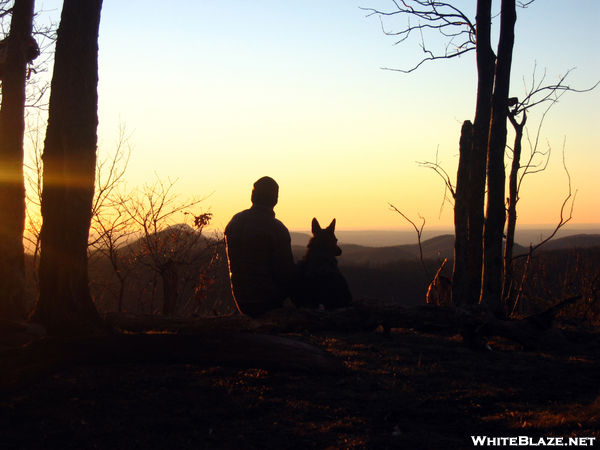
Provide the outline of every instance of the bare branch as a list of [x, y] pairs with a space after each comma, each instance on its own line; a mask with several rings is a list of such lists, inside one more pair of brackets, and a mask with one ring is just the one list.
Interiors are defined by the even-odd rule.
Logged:
[[[400, 2], [393, 0], [396, 9], [392, 11], [384, 11], [372, 8], [360, 8], [368, 12], [367, 17], [375, 15], [379, 17], [382, 30], [385, 35], [397, 38], [393, 45], [397, 45], [407, 40], [413, 32], [419, 32], [421, 41], [420, 46], [426, 56], [411, 69], [398, 69], [384, 68], [382, 69], [407, 73], [413, 72], [425, 62], [440, 59], [448, 59], [460, 56], [475, 49], [476, 39], [476, 28], [474, 23], [461, 11], [449, 3], [430, 0], [404, 0]], [[424, 33], [434, 32], [449, 40], [441, 52], [432, 51], [426, 46]], [[400, 31], [387, 30], [383, 19], [393, 16], [406, 17], [406, 26]], [[411, 22], [411, 18], [417, 18], [416, 24]]]
[[[565, 75], [561, 78], [558, 84], [544, 86], [544, 82], [546, 78], [546, 71], [544, 71], [540, 81], [536, 80], [536, 64], [533, 71], [529, 89], [524, 81], [526, 96], [521, 102], [517, 100], [512, 109], [508, 115], [509, 119], [516, 131], [518, 125], [515, 118], [522, 113], [523, 119], [521, 126], [525, 125], [526, 113], [534, 106], [545, 103], [548, 103], [547, 107], [543, 113], [539, 122], [535, 136], [534, 141], [532, 142], [528, 131], [526, 131], [530, 149], [529, 157], [527, 162], [521, 166], [522, 172], [519, 177], [517, 191], [519, 191], [526, 175], [534, 174], [544, 171], [548, 166], [551, 154], [551, 148], [548, 144], [548, 151], [543, 151], [539, 150], [539, 143], [541, 131], [546, 116], [552, 108], [566, 92], [588, 92], [597, 87], [600, 82], [588, 89], [578, 90], [564, 84], [567, 77], [573, 69], [568, 70]], [[536, 162], [539, 157], [543, 158]], [[527, 2], [526, 6], [532, 2]]]
[[[440, 207], [440, 216], [443, 211], [445, 203], [448, 199], [452, 204], [456, 196], [455, 187], [450, 176], [441, 165], [438, 159], [438, 150], [436, 150], [436, 155], [435, 162], [427, 162], [429, 161], [421, 162], [416, 161], [419, 166], [430, 169], [437, 173], [441, 177], [444, 182], [445, 187], [443, 199], [442, 203]], [[447, 194], [448, 190], [451, 193], [451, 199]]]
[[423, 222], [420, 228], [416, 226], [417, 225], [404, 214], [393, 205], [389, 203], [390, 209], [399, 214], [407, 221], [412, 225], [415, 230], [417, 234], [418, 240], [418, 244], [420, 256], [420, 261], [423, 267], [430, 284], [432, 280], [429, 274], [426, 266], [424, 262], [422, 246], [422, 239], [421, 241], [423, 231], [425, 224], [425, 219], [419, 215], [419, 217]]
[[[557, 232], [572, 219], [577, 190], [573, 194], [570, 174], [566, 165], [565, 154], [565, 150], [566, 138], [563, 143], [563, 167], [567, 176], [568, 182], [568, 194], [561, 206], [559, 222], [550, 236], [530, 248], [529, 254], [538, 249], [552, 239], [553, 239]], [[570, 200], [569, 214], [567, 218], [565, 211], [569, 204]], [[515, 256], [514, 259], [521, 258], [528, 255], [526, 254]]]
[[539, 104], [548, 102], [557, 103], [561, 96], [566, 92], [585, 93], [593, 90], [600, 84], [600, 80], [592, 86], [584, 89], [575, 89], [568, 85], [565, 85], [565, 81], [568, 76], [574, 69], [569, 69], [557, 84], [543, 86], [546, 75], [545, 71], [540, 81], [536, 82], [535, 78], [536, 68], [534, 67], [530, 91], [526, 88], [526, 94], [524, 99], [517, 103], [511, 113], [517, 115]]
[[444, 182], [446, 190], [450, 191], [452, 198], [456, 197], [455, 196], [455, 187], [452, 182], [450, 175], [443, 168], [437, 160], [437, 153], [435, 162], [427, 162], [429, 161], [419, 162], [417, 160], [417, 164], [422, 167], [430, 169], [437, 173], [441, 177]]

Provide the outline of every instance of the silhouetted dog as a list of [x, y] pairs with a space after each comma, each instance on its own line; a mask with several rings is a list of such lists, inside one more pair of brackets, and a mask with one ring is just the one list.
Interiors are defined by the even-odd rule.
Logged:
[[312, 221], [312, 230], [313, 236], [308, 242], [306, 254], [302, 261], [298, 263], [298, 278], [295, 295], [292, 296], [292, 300], [297, 307], [318, 308], [321, 304], [326, 309], [346, 307], [353, 298], [347, 283], [339, 269], [336, 257], [341, 255], [342, 251], [337, 244], [337, 239], [334, 234], [335, 228], [335, 218], [327, 228], [322, 229], [315, 217]]

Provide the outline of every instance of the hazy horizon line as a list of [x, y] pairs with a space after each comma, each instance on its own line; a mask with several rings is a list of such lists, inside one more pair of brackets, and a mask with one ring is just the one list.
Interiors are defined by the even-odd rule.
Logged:
[[[415, 233], [415, 229], [410, 226], [405, 226], [403, 227], [392, 228], [388, 227], [384, 228], [368, 227], [336, 227], [336, 232], [410, 232]], [[529, 224], [517, 225], [517, 233], [520, 229], [529, 231], [534, 230], [555, 230], [558, 224]], [[596, 229], [600, 230], [600, 223], [593, 222], [591, 223], [573, 223], [569, 222], [560, 228], [564, 231], [570, 228], [581, 229]], [[454, 227], [451, 225], [446, 226], [432, 226], [423, 228], [423, 232], [434, 231], [453, 231]], [[310, 228], [289, 228], [289, 232], [310, 233]]]

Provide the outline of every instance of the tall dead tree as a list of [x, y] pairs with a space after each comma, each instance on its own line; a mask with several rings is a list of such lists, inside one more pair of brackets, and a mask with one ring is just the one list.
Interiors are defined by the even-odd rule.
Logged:
[[[544, 85], [545, 79], [545, 73], [540, 81], [536, 81], [536, 74], [534, 70], [531, 85], [521, 100], [515, 97], [509, 99], [509, 111], [508, 118], [512, 125], [515, 133], [514, 144], [512, 150], [512, 161], [508, 184], [506, 240], [504, 254], [504, 272], [503, 301], [505, 305], [505, 309], [509, 314], [513, 310], [514, 298], [514, 263], [513, 249], [517, 218], [517, 206], [521, 185], [526, 175], [542, 172], [546, 169], [550, 158], [551, 148], [545, 151], [539, 150], [540, 133], [545, 117], [553, 106], [557, 103], [564, 93], [569, 92], [581, 93], [590, 91], [596, 88], [600, 83], [598, 82], [586, 89], [575, 89], [564, 83], [569, 74], [570, 70], [554, 85]], [[530, 152], [528, 157], [521, 161], [523, 149], [522, 141], [525, 134], [525, 125], [528, 117], [527, 113], [534, 107], [542, 104], [548, 105], [546, 109], [541, 116], [533, 142], [530, 141]], [[544, 242], [553, 237], [556, 232], [570, 220], [571, 216], [566, 217], [562, 214], [571, 196], [570, 181], [569, 182], [569, 193], [561, 209], [560, 220], [554, 232]], [[574, 200], [574, 195], [570, 205], [572, 209]], [[570, 179], [568, 172], [565, 166], [565, 171]]]
[[[467, 149], [461, 140], [461, 149], [459, 165], [461, 181], [468, 177], [469, 195], [463, 195], [463, 188], [455, 200], [455, 212], [460, 214], [459, 226], [465, 227], [464, 210], [468, 210], [468, 246], [459, 240], [460, 245], [456, 249], [461, 263], [465, 260], [464, 252], [467, 248], [466, 264], [462, 263], [454, 273], [453, 301], [458, 304], [470, 304], [481, 302], [498, 314], [502, 315], [502, 240], [505, 217], [504, 194], [504, 150], [506, 143], [508, 96], [516, 13], [516, 0], [502, 0], [500, 12], [500, 30], [497, 57], [492, 48], [492, 0], [477, 0], [476, 18], [474, 22], [464, 13], [450, 3], [431, 0], [408, 0], [394, 3], [396, 9], [390, 12], [368, 9], [371, 13], [383, 16], [399, 15], [419, 19], [415, 22], [407, 21], [407, 26], [401, 32], [387, 33], [399, 38], [398, 43], [406, 40], [412, 32], [436, 31], [451, 42], [440, 55], [428, 49], [423, 40], [422, 48], [426, 56], [410, 70], [398, 70], [405, 73], [414, 71], [425, 61], [453, 58], [475, 50], [478, 77], [476, 106], [471, 148]], [[487, 208], [484, 212], [487, 184]]]
[[[468, 260], [467, 276], [458, 280], [458, 285], [453, 288], [453, 292], [466, 292], [465, 299], [457, 298], [452, 299], [458, 304], [475, 304], [479, 302], [481, 287], [483, 255], [484, 209], [485, 200], [486, 170], [490, 124], [492, 111], [491, 102], [493, 91], [495, 64], [496, 58], [491, 44], [492, 0], [478, 0], [474, 39], [475, 44], [478, 79], [475, 116], [473, 126], [473, 137], [470, 162], [466, 162], [470, 167], [470, 196], [467, 200], [468, 204], [464, 206], [469, 212], [468, 234], [469, 238], [467, 261]], [[467, 156], [461, 152], [461, 159]], [[461, 287], [460, 282], [466, 284]]]
[[524, 129], [527, 117], [524, 112], [522, 120], [519, 123], [512, 112], [509, 119], [516, 133], [514, 142], [513, 153], [513, 158], [509, 178], [509, 194], [507, 200], [508, 206], [506, 238], [504, 256], [504, 273], [503, 300], [508, 297], [513, 277], [514, 270], [513, 263], [513, 253], [517, 216], [516, 206], [518, 201], [519, 180], [518, 175], [520, 168], [520, 164], [522, 148], [522, 141]]
[[503, 236], [506, 217], [505, 206], [505, 174], [504, 157], [507, 139], [508, 103], [514, 41], [514, 29], [517, 17], [515, 0], [502, 0], [501, 9], [500, 31], [494, 81], [494, 90], [492, 98], [492, 116], [490, 126], [490, 134], [488, 143], [487, 174], [487, 205], [484, 236], [484, 257], [481, 296], [480, 303], [492, 309], [496, 315], [501, 316], [505, 313], [502, 305], [503, 271]]
[[51, 335], [93, 335], [104, 334], [107, 330], [96, 309], [89, 291], [87, 249], [94, 191], [98, 118], [97, 114], [98, 96], [97, 92], [98, 76], [98, 35], [102, 0], [64, 0], [57, 38], [54, 71], [52, 80], [48, 123], [43, 157], [44, 163], [42, 209], [41, 251], [39, 273], [40, 294], [31, 320], [45, 325]]
[[31, 39], [34, 8], [34, 0], [15, 0], [12, 10], [11, 31], [5, 43], [6, 58], [2, 65], [2, 102], [0, 110], [0, 317], [7, 319], [24, 319], [27, 313], [24, 302], [24, 257], [23, 236], [25, 224], [25, 191], [23, 169], [25, 121], [24, 116], [26, 95], [25, 91], [27, 66], [30, 58], [28, 47]]
[[471, 178], [473, 158], [471, 156], [473, 149], [473, 124], [469, 121], [464, 121], [461, 130], [461, 137], [459, 147], [460, 155], [454, 199], [455, 203], [454, 218], [455, 237], [454, 246], [454, 258], [452, 292], [452, 297], [457, 304], [468, 303], [469, 293], [469, 277], [470, 273], [469, 248], [470, 238], [469, 234], [470, 212], [468, 207], [471, 202]]

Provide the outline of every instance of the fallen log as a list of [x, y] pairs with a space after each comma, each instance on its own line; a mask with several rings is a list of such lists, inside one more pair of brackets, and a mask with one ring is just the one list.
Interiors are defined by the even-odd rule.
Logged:
[[[105, 319], [116, 329], [137, 333], [91, 338], [63, 338], [49, 337], [38, 339], [23, 347], [0, 352], [0, 385], [5, 385], [41, 373], [75, 365], [136, 363], [145, 364], [197, 364], [203, 366], [220, 366], [314, 373], [338, 373], [343, 370], [343, 364], [332, 355], [316, 347], [264, 333], [316, 332], [323, 331], [352, 332], [372, 331], [380, 325], [386, 334], [393, 328], [408, 328], [424, 332], [450, 334], [460, 333], [466, 342], [473, 347], [485, 346], [490, 338], [501, 337], [520, 344], [528, 350], [567, 350], [572, 345], [561, 331], [551, 326], [555, 316], [563, 308], [581, 298], [576, 296], [559, 303], [541, 313], [518, 320], [501, 320], [482, 307], [461, 308], [432, 306], [404, 307], [392, 302], [361, 299], [353, 301], [350, 307], [338, 310], [326, 311], [284, 309], [272, 311], [256, 320], [241, 315], [189, 318], [171, 318], [125, 314], [105, 315]], [[6, 333], [38, 330], [35, 326], [2, 322], [0, 326]], [[164, 332], [147, 334], [147, 330]]]
[[489, 313], [485, 315], [485, 319], [476, 331], [476, 335], [470, 338], [480, 341], [486, 337], [492, 337], [496, 336], [504, 338], [520, 344], [525, 348], [531, 350], [564, 350], [570, 348], [570, 343], [566, 336], [558, 329], [552, 328], [552, 325], [558, 313], [565, 307], [577, 301], [583, 297], [579, 295], [562, 301], [537, 314], [527, 316], [521, 319], [513, 320], [499, 320]]
[[4, 319], [0, 319], [0, 351], [7, 349], [21, 346], [38, 339], [46, 335], [46, 331], [44, 327], [40, 325], [8, 321]]
[[[491, 311], [478, 305], [467, 308], [422, 305], [409, 307], [404, 307], [393, 302], [363, 299], [353, 301], [350, 308], [336, 311], [324, 311], [320, 312], [305, 310], [296, 311], [284, 310], [273, 311], [260, 319], [271, 323], [271, 331], [284, 332], [319, 331], [362, 331], [373, 330], [380, 325], [386, 335], [393, 328], [406, 328], [428, 333], [450, 335], [460, 334], [468, 345], [474, 348], [486, 347], [489, 340], [499, 337], [518, 343], [528, 350], [545, 351], [568, 351], [573, 345], [560, 329], [552, 328], [552, 324], [557, 314], [565, 307], [579, 300], [581, 295], [564, 300], [540, 313], [528, 316], [521, 319], [503, 320], [496, 318]], [[263, 322], [262, 326], [266, 327], [267, 323]]]
[[117, 329], [136, 332], [154, 330], [189, 334], [211, 331], [248, 331], [266, 333], [319, 332], [323, 331], [342, 332], [372, 331], [380, 326], [386, 334], [393, 328], [407, 328], [422, 332], [442, 334], [460, 334], [469, 345], [476, 348], [486, 345], [488, 340], [499, 337], [510, 340], [532, 350], [550, 350], [568, 346], [568, 340], [560, 331], [551, 327], [556, 314], [565, 307], [582, 298], [578, 296], [563, 301], [538, 314], [515, 320], [499, 320], [488, 310], [477, 305], [466, 308], [424, 305], [405, 307], [394, 302], [366, 299], [355, 299], [349, 307], [337, 310], [323, 311], [304, 309], [286, 309], [274, 310], [254, 320], [241, 315], [189, 318], [165, 318], [154, 316], [106, 315], [106, 320]]
[[143, 333], [153, 331], [159, 331], [173, 333], [203, 333], [229, 331], [263, 331], [260, 323], [247, 316], [239, 314], [233, 315], [192, 317], [174, 317], [145, 314], [117, 313], [106, 313], [101, 317], [110, 325], [119, 330], [134, 333]]
[[579, 300], [584, 296], [578, 295], [564, 300], [540, 313], [534, 315], [526, 316], [523, 320], [532, 324], [537, 328], [541, 330], [545, 330], [550, 329], [558, 313], [567, 306], [572, 304]]
[[0, 353], [0, 385], [7, 385], [19, 381], [26, 381], [39, 376], [75, 366], [106, 364], [193, 364], [205, 367], [220, 366], [242, 368], [255, 368], [275, 371], [329, 374], [341, 373], [344, 369], [343, 364], [331, 354], [315, 346], [276, 336], [256, 334], [227, 332], [223, 333], [204, 333], [188, 335], [178, 334], [123, 334], [103, 337], [71, 338], [45, 337], [25, 346]]
[[420, 331], [431, 331], [458, 332], [466, 319], [474, 315], [473, 311], [449, 307], [416, 306], [406, 307], [394, 302], [365, 299], [355, 299], [349, 308], [325, 311], [308, 309], [279, 309], [271, 311], [256, 319], [243, 315], [212, 316], [187, 318], [129, 314], [108, 313], [103, 316], [108, 323], [118, 330], [135, 333], [154, 331], [184, 334], [225, 331], [272, 333], [316, 332], [324, 331], [351, 332], [372, 331], [381, 325], [387, 333], [392, 328], [414, 328]]

